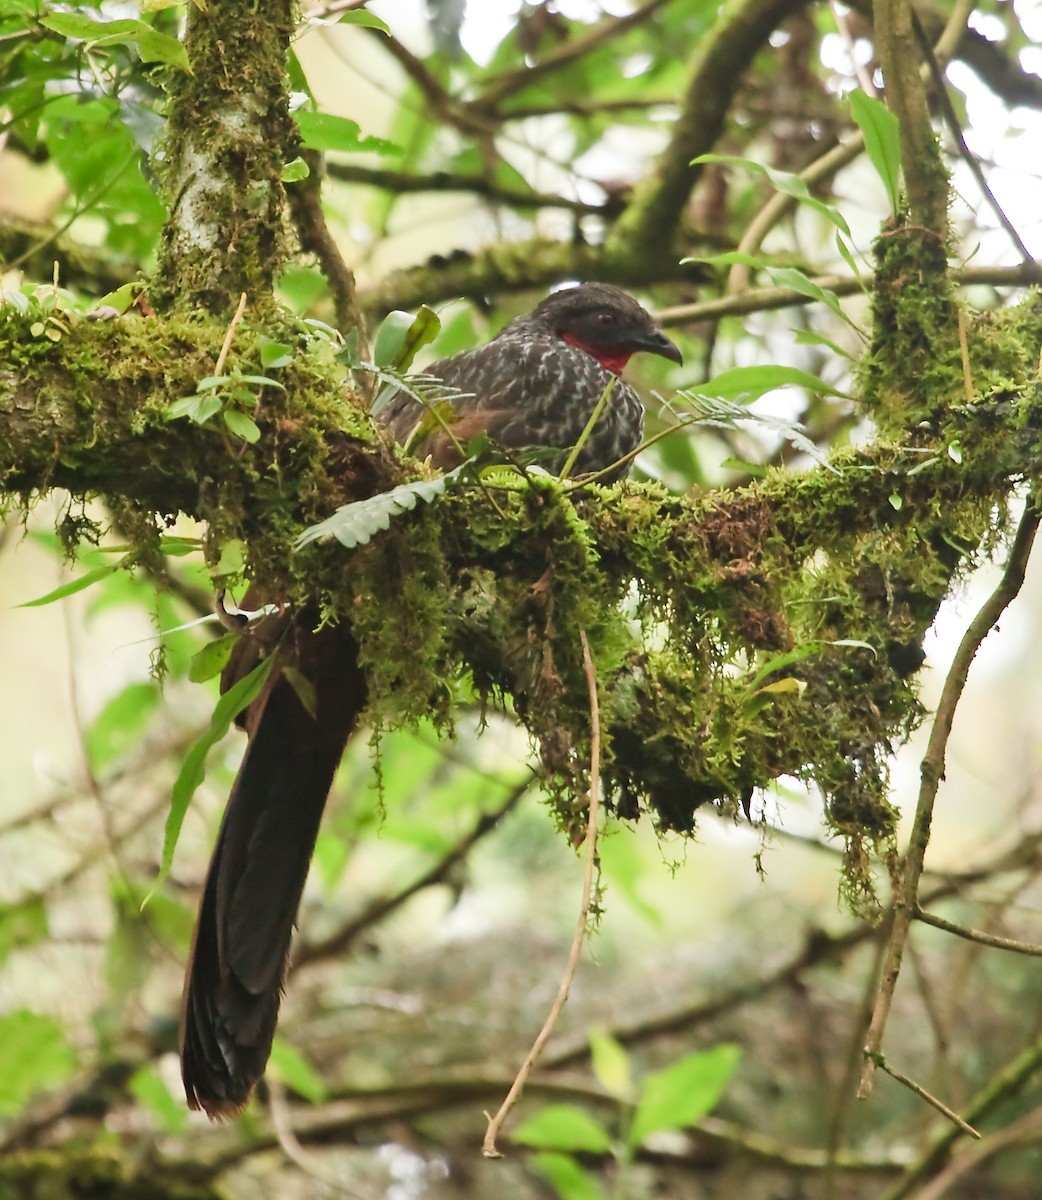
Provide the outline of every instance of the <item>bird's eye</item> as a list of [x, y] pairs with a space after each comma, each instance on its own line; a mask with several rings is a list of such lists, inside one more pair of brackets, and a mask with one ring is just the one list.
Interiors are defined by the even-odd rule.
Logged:
[[608, 327], [614, 325], [616, 321], [616, 315], [609, 311], [599, 311], [596, 316], [596, 320], [599, 325], [603, 327]]

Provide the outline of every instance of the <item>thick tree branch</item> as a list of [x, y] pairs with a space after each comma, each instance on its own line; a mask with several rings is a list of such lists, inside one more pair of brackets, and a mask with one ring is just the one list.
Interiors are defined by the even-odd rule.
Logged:
[[691, 165], [692, 159], [711, 150], [723, 131], [725, 120], [746, 69], [780, 23], [804, 6], [805, 0], [728, 0], [696, 51], [687, 88], [667, 146], [649, 176], [637, 187], [632, 202], [614, 227], [605, 248], [605, 261], [655, 264], [671, 257], [685, 204], [704, 167]]
[[193, 73], [177, 75], [171, 87], [170, 109], [161, 163], [162, 179], [171, 203], [152, 294], [158, 305], [201, 306], [215, 313], [231, 313], [241, 293], [247, 293], [254, 313], [272, 307], [272, 283], [286, 256], [282, 225], [284, 194], [280, 173], [296, 135], [288, 110], [288, 86], [284, 66], [293, 29], [292, 0], [275, 0], [259, 5], [240, 0], [213, 0], [205, 6], [189, 5], [184, 43]]
[[940, 148], [931, 124], [926, 88], [920, 72], [919, 56], [909, 0], [874, 0], [874, 13], [877, 47], [883, 71], [887, 104], [900, 120], [901, 160], [912, 224], [931, 232], [942, 245], [946, 241], [949, 179], [941, 158]]

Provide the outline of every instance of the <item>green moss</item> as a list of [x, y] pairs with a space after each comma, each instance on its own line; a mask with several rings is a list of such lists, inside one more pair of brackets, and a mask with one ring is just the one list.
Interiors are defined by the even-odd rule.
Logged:
[[[872, 863], [892, 857], [895, 816], [888, 794], [887, 754], [923, 716], [914, 685], [920, 643], [949, 587], [999, 544], [1007, 529], [1007, 499], [1020, 480], [1037, 474], [1042, 417], [1036, 350], [1042, 339], [1042, 305], [1035, 301], [965, 324], [965, 357], [954, 299], [927, 280], [931, 251], [905, 235], [883, 246], [877, 336], [860, 374], [864, 408], [878, 419], [880, 435], [868, 449], [838, 451], [827, 470], [771, 472], [751, 486], [682, 499], [653, 484], [573, 491], [543, 476], [456, 489], [394, 521], [388, 531], [351, 554], [334, 544], [292, 550], [298, 531], [342, 503], [386, 491], [419, 465], [397, 463], [354, 401], [328, 348], [279, 321], [295, 353], [274, 387], [258, 389], [255, 416], [263, 436], [251, 447], [222, 429], [166, 420], [167, 407], [212, 373], [227, 324], [202, 312], [76, 325], [57, 343], [31, 336], [32, 317], [0, 314], [0, 409], [9, 438], [0, 448], [0, 487], [15, 493], [59, 485], [105, 496], [143, 561], [156, 568], [157, 515], [182, 510], [206, 520], [209, 559], [231, 538], [247, 544], [247, 572], [264, 596], [314, 603], [323, 620], [351, 622], [368, 675], [372, 721], [384, 728], [429, 718], [447, 733], [461, 692], [516, 710], [539, 748], [559, 823], [574, 834], [584, 823], [591, 743], [590, 707], [581, 644], [585, 633], [597, 668], [603, 771], [612, 805], [626, 818], [646, 814], [662, 828], [691, 832], [703, 805], [737, 813], [753, 791], [787, 775], [814, 783], [822, 793], [828, 824], [847, 841], [845, 895], [861, 907], [872, 906]], [[236, 330], [226, 371], [259, 372], [258, 327], [248, 318]], [[70, 537], [86, 533], [74, 508], [65, 522]], [[911, 349], [905, 362], [882, 331]]]

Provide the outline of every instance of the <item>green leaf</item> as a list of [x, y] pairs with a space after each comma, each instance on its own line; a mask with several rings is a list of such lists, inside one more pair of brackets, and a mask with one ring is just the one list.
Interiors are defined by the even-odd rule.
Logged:
[[31, 945], [50, 936], [45, 901], [40, 897], [33, 898], [9, 905], [0, 905], [0, 963], [4, 960], [13, 948]]
[[230, 576], [237, 576], [242, 574], [245, 564], [246, 547], [242, 539], [232, 538], [222, 543], [218, 562], [209, 571], [210, 577], [215, 580], [225, 579]]
[[680, 1130], [692, 1125], [710, 1112], [719, 1100], [738, 1063], [739, 1051], [737, 1046], [725, 1044], [704, 1052], [688, 1055], [663, 1070], [646, 1076], [642, 1082], [642, 1092], [629, 1134], [631, 1145], [636, 1146], [652, 1133], [665, 1130]]
[[162, 1130], [167, 1133], [175, 1134], [183, 1132], [188, 1123], [188, 1112], [183, 1102], [173, 1096], [155, 1067], [150, 1064], [139, 1070], [130, 1080], [131, 1091], [143, 1108], [152, 1113]]
[[280, 171], [280, 180], [285, 183], [289, 183], [301, 181], [309, 177], [310, 169], [306, 161], [298, 156], [284, 164]]
[[547, 1152], [535, 1155], [535, 1166], [546, 1178], [562, 1200], [605, 1200], [605, 1194], [598, 1180], [567, 1155]]
[[183, 44], [179, 40], [157, 31], [145, 22], [133, 19], [97, 21], [77, 13], [51, 12], [40, 18], [40, 24], [66, 38], [85, 41], [94, 46], [134, 45], [143, 62], [161, 62], [191, 73]]
[[513, 1133], [512, 1140], [519, 1143], [547, 1149], [602, 1153], [610, 1151], [612, 1143], [609, 1132], [585, 1110], [575, 1105], [565, 1104], [553, 1104], [545, 1107], [521, 1123]]
[[805, 181], [795, 174], [770, 167], [754, 160], [735, 156], [704, 154], [692, 160], [692, 165], [703, 163], [716, 163], [747, 168], [765, 176], [777, 190], [789, 196], [817, 212], [847, 236], [851, 236], [847, 221], [835, 206], [826, 203], [812, 196]]
[[724, 371], [698, 387], [698, 391], [705, 394], [730, 398], [740, 396], [757, 397], [768, 391], [785, 386], [799, 386], [815, 394], [846, 396], [843, 392], [826, 383], [818, 377], [797, 368], [775, 364], [758, 366], [739, 367]]
[[140, 742], [145, 729], [161, 702], [158, 686], [153, 682], [130, 683], [107, 702], [89, 728], [85, 739], [88, 756], [93, 769], [99, 772]]
[[291, 346], [262, 335], [259, 340], [260, 348], [260, 357], [262, 366], [265, 370], [282, 368], [291, 364], [293, 360], [293, 351]]
[[796, 344], [824, 346], [837, 356], [850, 359], [851, 355], [836, 342], [825, 335], [813, 329], [803, 328], [799, 329], [790, 329]]
[[758, 269], [767, 266], [768, 262], [762, 257], [739, 251], [730, 251], [711, 256], [692, 256], [681, 259], [681, 265], [701, 263], [712, 265], [743, 265]]
[[851, 116], [864, 136], [866, 152], [886, 189], [892, 212], [897, 213], [900, 202], [900, 123], [898, 117], [881, 101], [870, 97], [860, 90], [854, 90], [850, 95]]
[[0, 1114], [11, 1115], [17, 1114], [36, 1091], [62, 1084], [71, 1077], [77, 1066], [76, 1056], [61, 1026], [51, 1018], [20, 1009], [0, 1016]]
[[388, 492], [340, 507], [332, 516], [302, 532], [294, 544], [297, 550], [319, 539], [333, 537], [348, 549], [367, 543], [375, 533], [388, 529], [392, 518], [413, 509], [420, 502], [430, 502], [445, 491], [449, 484], [457, 479], [470, 460], [453, 471], [431, 480], [423, 480], [401, 485]]
[[594, 1075], [603, 1088], [617, 1099], [626, 1100], [632, 1095], [633, 1085], [629, 1056], [623, 1046], [616, 1040], [602, 1030], [590, 1030], [589, 1038]]
[[761, 696], [790, 695], [802, 696], [807, 686], [806, 682], [790, 676], [768, 683], [757, 690], [756, 695]]
[[795, 268], [767, 268], [767, 274], [776, 286], [787, 288], [822, 303], [848, 324], [853, 324], [841, 307], [838, 298], [832, 290], [823, 288], [815, 283], [803, 272]]
[[98, 567], [64, 584], [42, 596], [16, 606], [17, 607], [34, 607], [46, 605], [81, 591], [105, 578], [121, 568], [121, 562]]
[[895, 511], [900, 511], [903, 506], [903, 499], [897, 492], [889, 494], [888, 502]]
[[[401, 310], [394, 310], [386, 315], [377, 332], [373, 348], [373, 362], [382, 369], [405, 372], [409, 367], [421, 347], [435, 340], [440, 330], [440, 320], [435, 312], [426, 305], [422, 305], [415, 314]], [[378, 411], [377, 406], [373, 405], [374, 416]]]
[[947, 446], [947, 453], [950, 459], [957, 464], [961, 464], [963, 459], [961, 447], [958, 441], [954, 441]]
[[324, 1081], [315, 1069], [297, 1049], [280, 1038], [276, 1038], [273, 1044], [269, 1061], [269, 1069], [289, 1087], [313, 1103], [318, 1103], [325, 1099], [328, 1090]]
[[231, 432], [250, 444], [254, 444], [260, 439], [261, 433], [260, 429], [251, 417], [237, 409], [225, 409], [223, 416], [224, 421]]
[[138, 279], [124, 284], [100, 298], [95, 306], [96, 308], [105, 307], [115, 308], [119, 313], [125, 313], [135, 301], [139, 294], [145, 290], [146, 284]]
[[347, 11], [340, 17], [338, 23], [374, 28], [390, 36], [391, 30], [385, 22], [371, 13], [363, 9]]
[[189, 803], [205, 777], [205, 761], [210, 748], [224, 737], [236, 716], [247, 707], [260, 692], [272, 670], [278, 654], [273, 651], [267, 658], [230, 688], [218, 701], [207, 729], [188, 750], [173, 788], [170, 809], [165, 825], [160, 870], [152, 891], [169, 875], [175, 848]]
[[366, 152], [389, 154], [397, 152], [400, 147], [380, 137], [363, 135], [357, 122], [340, 116], [302, 109], [293, 114], [299, 128], [303, 145], [308, 148], [322, 152], [330, 151], [347, 153]]
[[223, 670], [240, 635], [235, 633], [229, 632], [205, 645], [194, 654], [189, 662], [188, 673], [189, 680], [195, 683], [200, 683], [217, 676]]
[[196, 398], [194, 411], [189, 414], [193, 422], [200, 425], [204, 424], [222, 409], [224, 402], [221, 397], [213, 394], [209, 394]]

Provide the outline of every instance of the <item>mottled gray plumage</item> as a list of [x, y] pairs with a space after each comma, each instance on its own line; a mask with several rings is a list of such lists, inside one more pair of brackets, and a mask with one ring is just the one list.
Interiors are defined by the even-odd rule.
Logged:
[[[619, 376], [631, 354], [646, 350], [680, 362], [679, 350], [656, 327], [652, 318], [636, 300], [611, 284], [587, 283], [552, 294], [530, 313], [512, 321], [487, 344], [432, 364], [425, 373], [444, 382], [452, 393], [456, 419], [452, 431], [462, 444], [482, 431], [504, 449], [550, 448], [563, 451], [549, 468], [559, 467], [578, 440], [605, 388], [613, 388], [596, 424], [578, 456], [573, 474], [603, 471], [638, 447], [643, 434], [644, 408], [636, 391]], [[388, 407], [383, 417], [400, 441], [405, 441], [424, 414], [421, 405], [403, 394]], [[416, 452], [431, 455], [437, 465], [447, 467], [458, 461], [458, 451], [444, 432], [430, 435]], [[629, 471], [628, 461], [611, 476], [616, 479]]]

